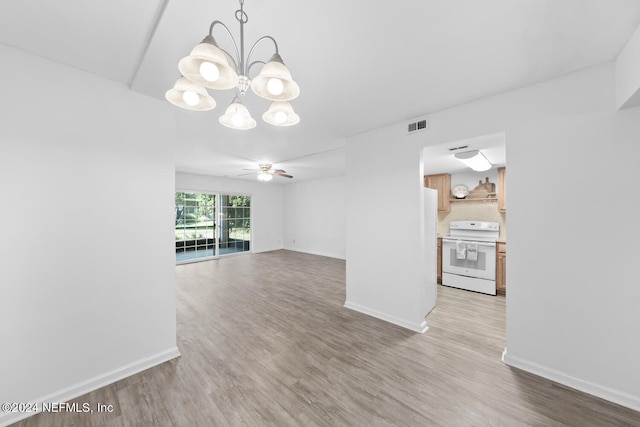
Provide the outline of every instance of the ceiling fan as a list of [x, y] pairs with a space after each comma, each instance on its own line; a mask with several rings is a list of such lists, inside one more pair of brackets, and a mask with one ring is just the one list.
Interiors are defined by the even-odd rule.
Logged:
[[[257, 172], [257, 176], [260, 181], [270, 181], [274, 175], [286, 178], [293, 178], [292, 175], [287, 174], [285, 170], [272, 168], [273, 164], [266, 162], [258, 162], [259, 169], [249, 169], [243, 168], [242, 170], [252, 171], [253, 173]], [[279, 164], [310, 157], [343, 149], [343, 147], [337, 147], [326, 150], [309, 153], [285, 160], [275, 163]], [[245, 173], [236, 176], [243, 176], [250, 175], [250, 173]]]
[[[293, 176], [286, 173], [286, 171], [281, 169], [273, 169], [271, 163], [259, 163], [259, 169], [242, 169], [245, 170], [250, 170], [258, 173], [258, 179], [261, 181], [270, 181], [274, 175], [286, 178], [293, 178]], [[248, 175], [247, 173], [242, 175]]]

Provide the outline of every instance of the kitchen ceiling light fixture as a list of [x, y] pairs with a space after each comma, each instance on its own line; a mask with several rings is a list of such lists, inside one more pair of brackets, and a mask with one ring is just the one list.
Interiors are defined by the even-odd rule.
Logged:
[[[179, 62], [178, 67], [182, 75], [172, 89], [168, 90], [165, 95], [166, 99], [176, 106], [190, 110], [203, 111], [211, 110], [217, 105], [206, 89], [226, 90], [235, 88], [236, 96], [219, 121], [224, 126], [235, 129], [250, 129], [256, 126], [256, 122], [251, 116], [249, 111], [240, 100], [250, 87], [255, 94], [262, 98], [272, 101], [270, 108], [262, 117], [267, 123], [277, 126], [293, 126], [301, 120], [288, 102], [299, 95], [300, 90], [280, 56], [277, 43], [272, 36], [264, 36], [256, 40], [245, 59], [244, 25], [249, 19], [243, 8], [244, 0], [239, 0], [240, 9], [236, 10], [235, 17], [240, 26], [240, 42], [239, 47], [227, 26], [220, 21], [215, 20], [211, 23], [208, 34], [201, 43], [194, 47], [189, 56], [182, 58]], [[212, 34], [215, 25], [220, 25], [228, 33], [235, 51], [235, 57], [225, 50], [219, 48]], [[250, 60], [257, 45], [266, 40], [272, 41], [275, 47], [275, 52], [268, 62]], [[251, 69], [255, 64], [264, 64], [259, 74], [252, 81], [249, 77]], [[228, 61], [233, 62], [233, 68]]]
[[491, 168], [492, 164], [486, 158], [479, 150], [474, 150], [455, 154], [455, 158], [459, 160], [467, 166], [472, 169], [476, 171], [485, 171]]

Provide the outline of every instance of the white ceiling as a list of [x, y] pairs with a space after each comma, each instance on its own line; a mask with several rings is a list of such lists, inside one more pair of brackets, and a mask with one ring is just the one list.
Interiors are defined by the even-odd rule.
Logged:
[[[268, 34], [277, 40], [281, 55], [301, 89], [301, 96], [291, 103], [301, 118], [301, 124], [290, 128], [273, 128], [260, 119], [269, 103], [248, 92], [244, 100], [259, 124], [251, 131], [233, 131], [220, 126], [217, 120], [233, 97], [233, 91], [211, 92], [218, 104], [217, 109], [203, 113], [176, 109], [178, 127], [176, 170], [234, 177], [247, 172], [241, 169], [254, 167], [257, 161], [270, 161], [294, 176], [294, 180], [277, 179], [283, 183], [345, 174], [344, 144], [346, 136], [424, 115], [473, 100], [531, 84], [614, 59], [640, 22], [640, 0], [439, 0], [382, 2], [330, 0], [318, 1], [282, 0], [246, 0], [245, 9], [250, 19], [244, 29], [247, 49], [260, 37]], [[122, 83], [139, 92], [161, 100], [179, 76], [177, 64], [207, 33], [212, 20], [222, 20], [238, 39], [239, 27], [233, 16], [239, 6], [237, 0], [111, 0], [105, 3], [76, 0], [1, 0], [0, 5], [0, 42]], [[255, 51], [254, 59], [269, 59], [273, 49], [266, 42]], [[217, 27], [214, 35], [222, 48], [232, 50], [227, 34]], [[241, 178], [256, 179], [252, 174]]]

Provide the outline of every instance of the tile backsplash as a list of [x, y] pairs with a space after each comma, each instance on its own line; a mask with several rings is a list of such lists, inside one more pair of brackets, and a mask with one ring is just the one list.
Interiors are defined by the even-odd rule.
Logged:
[[438, 225], [437, 230], [438, 234], [443, 236], [449, 234], [449, 226], [451, 221], [457, 221], [472, 220], [497, 222], [500, 226], [500, 239], [506, 239], [506, 213], [501, 213], [497, 211], [497, 200], [485, 200], [467, 201], [452, 201], [450, 205], [451, 211], [447, 213], [443, 212], [438, 213]]

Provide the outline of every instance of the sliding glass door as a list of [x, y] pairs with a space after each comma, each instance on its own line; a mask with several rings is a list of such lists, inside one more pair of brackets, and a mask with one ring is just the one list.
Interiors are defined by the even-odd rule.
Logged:
[[220, 254], [249, 251], [250, 241], [250, 197], [237, 195], [220, 195], [220, 215], [219, 244]]
[[175, 228], [176, 262], [186, 262], [216, 257], [227, 254], [241, 252], [248, 252], [250, 248], [251, 222], [251, 197], [244, 195], [191, 193], [187, 192], [175, 192]]

